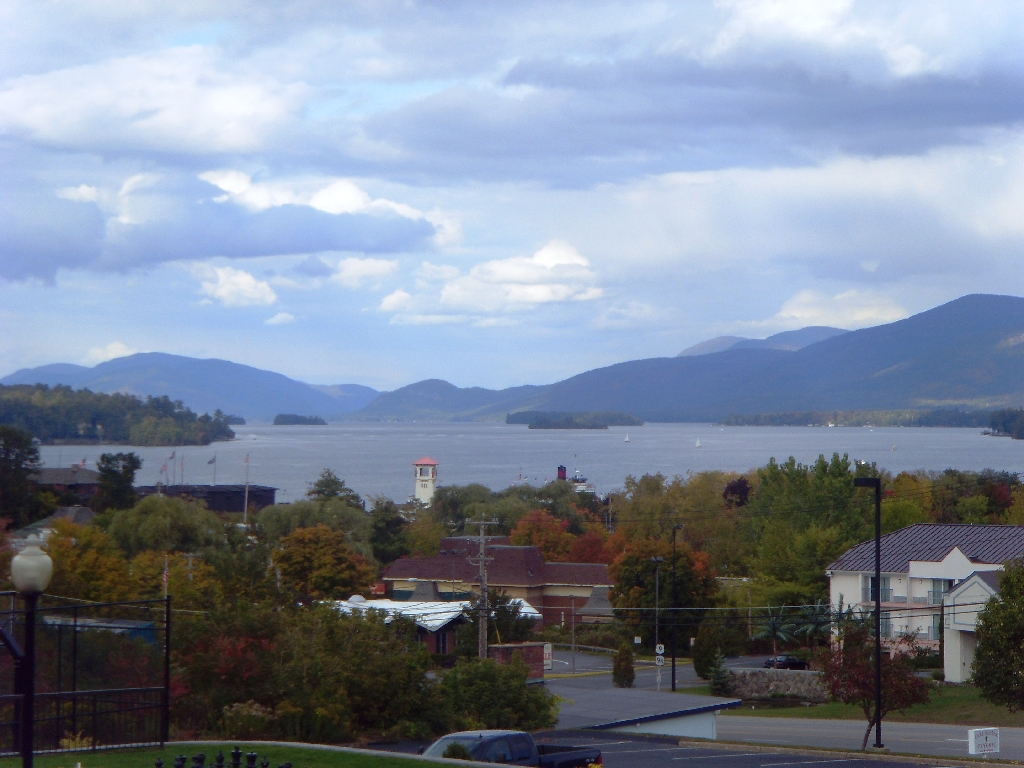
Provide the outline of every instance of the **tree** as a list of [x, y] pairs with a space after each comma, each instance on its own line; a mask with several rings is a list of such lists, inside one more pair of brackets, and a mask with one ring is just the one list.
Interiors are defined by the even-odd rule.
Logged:
[[513, 545], [520, 546], [538, 546], [547, 562], [566, 562], [575, 540], [573, 534], [568, 531], [569, 525], [568, 520], [560, 520], [544, 510], [534, 510], [522, 517], [512, 530], [510, 538]]
[[280, 573], [282, 585], [304, 602], [323, 599], [345, 599], [354, 594], [368, 591], [375, 581], [375, 572], [367, 560], [349, 547], [343, 531], [333, 531], [322, 524], [311, 528], [298, 529], [281, 540], [281, 548], [274, 556], [275, 565]]
[[634, 684], [635, 676], [632, 647], [627, 642], [623, 642], [620, 646], [618, 651], [613, 661], [613, 683], [615, 687], [622, 688], [632, 688]]
[[163, 496], [149, 496], [130, 509], [111, 512], [107, 531], [130, 559], [146, 550], [162, 552], [196, 552], [203, 548], [220, 545], [224, 537], [224, 523], [201, 503], [188, 501], [180, 498]]
[[551, 727], [557, 722], [558, 699], [542, 686], [527, 686], [529, 671], [517, 652], [509, 665], [499, 664], [490, 659], [477, 659], [460, 661], [457, 666], [444, 676], [443, 686], [458, 729], [512, 729], [528, 731]]
[[862, 744], [862, 750], [866, 748], [868, 738], [879, 717], [883, 718], [891, 712], [902, 712], [916, 704], [929, 702], [929, 682], [918, 677], [910, 662], [913, 636], [901, 638], [892, 655], [884, 652], [881, 658], [882, 682], [882, 707], [880, 713], [875, 711], [876, 700], [875, 677], [874, 638], [862, 623], [843, 624], [838, 642], [822, 650], [823, 679], [832, 697], [844, 703], [860, 706], [868, 723]]
[[785, 609], [781, 607], [775, 608], [768, 606], [764, 611], [761, 618], [761, 623], [758, 627], [758, 631], [752, 638], [758, 640], [771, 640], [773, 656], [777, 656], [777, 646], [779, 642], [788, 643], [793, 640], [796, 627], [789, 616], [785, 614]]
[[747, 642], [745, 634], [736, 628], [740, 623], [746, 621], [731, 611], [715, 611], [713, 615], [707, 615], [701, 623], [695, 636], [692, 651], [692, 660], [695, 673], [703, 679], [710, 679], [715, 658], [720, 654], [724, 656], [736, 656], [745, 652]]
[[351, 506], [365, 510], [365, 503], [358, 493], [346, 486], [345, 481], [341, 479], [329, 468], [325, 468], [315, 482], [309, 486], [306, 496], [312, 500], [325, 501], [331, 499], [338, 499]]
[[999, 586], [999, 596], [990, 600], [978, 615], [976, 632], [977, 646], [972, 666], [973, 680], [985, 698], [993, 703], [1005, 706], [1013, 712], [1024, 710], [1024, 677], [1021, 673], [1024, 668], [1024, 560], [1013, 560], [1006, 564]]
[[[490, 612], [488, 623], [488, 643], [500, 643], [521, 642], [533, 639], [535, 619], [522, 615], [521, 603], [514, 601], [506, 592], [497, 590], [488, 590], [488, 607]], [[477, 641], [479, 629], [479, 609], [474, 606], [465, 610], [466, 621], [458, 628], [456, 647], [461, 654], [470, 657], [476, 656], [477, 650]]]
[[816, 649], [817, 639], [827, 639], [830, 635], [833, 622], [833, 617], [830, 605], [821, 600], [817, 600], [814, 604], [806, 606], [801, 610], [797, 618], [795, 634], [802, 635], [808, 639], [812, 652]]
[[727, 696], [731, 695], [731, 677], [729, 672], [725, 666], [725, 658], [720, 649], [715, 655], [711, 663], [708, 676], [710, 692], [714, 695], [721, 696]]
[[9, 426], [0, 426], [0, 516], [7, 518], [17, 527], [21, 527], [29, 523], [32, 494], [32, 486], [29, 480], [30, 475], [38, 469], [39, 453], [29, 432]]
[[142, 465], [142, 460], [134, 453], [119, 452], [115, 454], [107, 453], [102, 454], [97, 464], [99, 475], [99, 490], [93, 500], [94, 508], [98, 511], [128, 509], [136, 504], [137, 496], [134, 490], [135, 475]]
[[372, 546], [370, 541], [372, 532], [372, 519], [362, 508], [352, 506], [340, 498], [329, 498], [321, 501], [297, 501], [290, 504], [279, 504], [264, 508], [257, 515], [257, 523], [267, 541], [276, 544], [281, 538], [298, 529], [324, 525], [333, 530], [343, 531], [347, 537], [349, 545], [366, 557], [372, 557]]
[[408, 523], [402, 516], [394, 502], [382, 496], [378, 496], [374, 500], [372, 511], [372, 530], [370, 536], [370, 542], [375, 559], [382, 565], [386, 565], [410, 553], [410, 549], [406, 530]]

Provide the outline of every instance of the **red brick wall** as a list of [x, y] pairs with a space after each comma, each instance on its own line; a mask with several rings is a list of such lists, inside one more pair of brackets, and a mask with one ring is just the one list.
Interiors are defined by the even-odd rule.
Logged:
[[544, 679], [544, 643], [529, 643], [524, 643], [493, 645], [488, 646], [488, 657], [501, 664], [511, 664], [513, 654], [517, 652], [521, 655], [522, 660], [529, 668], [529, 679]]

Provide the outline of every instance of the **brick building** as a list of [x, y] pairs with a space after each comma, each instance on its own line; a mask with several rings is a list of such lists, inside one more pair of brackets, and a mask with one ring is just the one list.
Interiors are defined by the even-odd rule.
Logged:
[[[539, 548], [534, 546], [512, 546], [507, 537], [487, 537], [486, 555], [492, 559], [487, 568], [488, 588], [506, 592], [509, 596], [526, 601], [540, 612], [546, 624], [580, 622], [579, 612], [587, 603], [595, 589], [612, 587], [606, 564], [595, 563], [559, 563], [545, 562]], [[468, 559], [477, 556], [479, 548], [478, 537], [447, 537], [442, 541], [439, 554], [435, 557], [400, 559], [389, 566], [382, 572], [387, 592], [395, 600], [408, 600], [419, 586], [422, 595], [422, 582], [430, 582], [441, 599], [465, 599], [480, 592], [479, 568]]]

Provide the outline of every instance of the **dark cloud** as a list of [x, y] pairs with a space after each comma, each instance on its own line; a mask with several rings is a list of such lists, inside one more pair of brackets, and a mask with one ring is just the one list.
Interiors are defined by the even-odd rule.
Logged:
[[310, 255], [305, 259], [294, 267], [294, 271], [309, 277], [327, 277], [333, 273], [334, 269], [321, 258], [317, 256]]
[[582, 63], [560, 58], [525, 59], [510, 70], [502, 84], [520, 94], [457, 86], [369, 119], [363, 128], [371, 137], [397, 146], [408, 164], [426, 173], [487, 178], [545, 179], [557, 184], [585, 184], [665, 171], [796, 165], [842, 153], [876, 156], [924, 152], [936, 146], [977, 142], [993, 127], [1012, 127], [1024, 120], [1024, 72], [992, 72], [969, 78], [933, 75], [865, 82], [841, 73], [813, 74], [794, 65], [735, 69], [709, 68], [680, 57], [651, 56], [622, 61]]

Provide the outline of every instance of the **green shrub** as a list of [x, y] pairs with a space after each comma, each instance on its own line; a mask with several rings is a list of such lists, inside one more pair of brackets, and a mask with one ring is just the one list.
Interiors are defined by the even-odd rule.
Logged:
[[635, 680], [635, 673], [633, 659], [633, 653], [631, 645], [624, 641], [619, 647], [619, 650], [613, 662], [613, 682], [616, 688], [632, 688]]
[[457, 741], [453, 741], [447, 746], [442, 755], [442, 758], [462, 760], [473, 760], [472, 755], [466, 746]]
[[722, 696], [729, 696], [731, 693], [731, 677], [729, 672], [724, 665], [725, 658], [720, 652], [715, 655], [709, 671], [710, 690], [713, 695]]
[[556, 697], [542, 687], [527, 685], [529, 670], [517, 652], [509, 665], [498, 664], [492, 659], [460, 661], [455, 668], [445, 674], [442, 684], [453, 719], [454, 730], [489, 729], [513, 729], [530, 731], [553, 726], [557, 721], [558, 706]]

